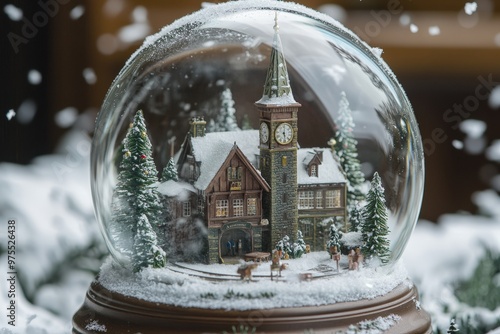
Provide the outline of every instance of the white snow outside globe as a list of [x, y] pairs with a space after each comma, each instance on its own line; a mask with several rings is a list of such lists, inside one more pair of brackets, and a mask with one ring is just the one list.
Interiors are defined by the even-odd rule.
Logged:
[[[250, 263], [257, 264], [248, 270], [254, 279], [270, 281], [270, 275], [281, 275], [294, 284], [303, 284], [303, 278], [312, 278], [308, 289], [310, 298], [279, 298], [274, 307], [300, 306], [352, 300], [353, 294], [337, 283], [331, 296], [313, 288], [315, 278], [358, 282], [357, 299], [386, 293], [407, 278], [398, 262], [416, 223], [422, 200], [424, 180], [423, 149], [418, 127], [410, 104], [403, 90], [379, 53], [331, 18], [303, 6], [284, 2], [258, 0], [229, 2], [210, 6], [177, 21], [146, 39], [142, 47], [133, 54], [112, 84], [98, 117], [92, 148], [92, 192], [98, 221], [113, 259], [123, 266], [113, 266], [117, 272], [132, 270], [171, 283], [184, 279], [176, 276], [190, 273], [189, 283], [199, 276], [198, 287], [207, 285], [207, 291], [214, 289], [202, 277], [213, 276], [244, 278]], [[182, 306], [219, 307], [213, 299], [187, 300], [184, 293], [188, 283], [167, 297]], [[101, 283], [109, 288], [121, 277], [103, 275]], [[269, 264], [281, 264], [283, 260], [289, 266], [275, 274], [269, 271]], [[263, 307], [258, 300], [250, 300], [239, 308]], [[161, 294], [150, 293], [151, 298], [161, 302]], [[286, 295], [285, 287], [273, 287]]]

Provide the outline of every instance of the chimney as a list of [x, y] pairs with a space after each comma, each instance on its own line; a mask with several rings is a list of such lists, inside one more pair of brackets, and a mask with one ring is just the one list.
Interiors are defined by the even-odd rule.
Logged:
[[190, 125], [190, 133], [192, 138], [199, 137], [203, 137], [205, 136], [206, 122], [203, 116], [200, 116], [191, 118], [189, 123]]

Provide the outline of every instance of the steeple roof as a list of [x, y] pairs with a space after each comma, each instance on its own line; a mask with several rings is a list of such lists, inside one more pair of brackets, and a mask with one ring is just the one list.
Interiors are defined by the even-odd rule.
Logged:
[[278, 17], [276, 11], [274, 30], [275, 30], [272, 49], [270, 57], [270, 62], [264, 86], [264, 90], [262, 98], [256, 103], [265, 104], [274, 104], [281, 105], [297, 103], [294, 99], [290, 85], [286, 62], [279, 33]]

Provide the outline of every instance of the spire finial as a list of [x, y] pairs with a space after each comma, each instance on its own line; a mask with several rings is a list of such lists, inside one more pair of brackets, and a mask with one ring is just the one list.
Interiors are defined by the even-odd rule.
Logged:
[[275, 15], [275, 22], [274, 29], [276, 33], [279, 31], [278, 18], [278, 13], [276, 10]]

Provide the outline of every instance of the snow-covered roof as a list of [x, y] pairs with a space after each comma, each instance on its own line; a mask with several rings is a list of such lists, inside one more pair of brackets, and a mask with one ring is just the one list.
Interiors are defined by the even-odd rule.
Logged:
[[180, 181], [168, 180], [170, 181], [163, 182], [158, 185], [157, 190], [162, 194], [169, 197], [175, 197], [180, 198], [188, 196], [188, 192], [196, 192], [196, 190], [191, 184], [184, 182]]
[[[346, 178], [344, 174], [341, 170], [337, 161], [332, 154], [330, 148], [304, 148], [298, 150], [298, 166], [297, 177], [299, 185], [332, 183], [346, 183]], [[316, 153], [317, 152], [323, 152], [323, 159], [322, 164], [318, 166], [318, 177], [309, 176], [307, 170], [307, 166]]]
[[284, 106], [282, 105], [298, 104], [295, 100], [292, 93], [288, 94], [285, 94], [279, 97], [274, 96], [270, 97], [264, 94], [260, 100], [256, 102], [258, 104], [269, 105]]
[[253, 166], [256, 166], [256, 155], [260, 154], [258, 145], [259, 141], [259, 135], [258, 130], [247, 130], [243, 131], [236, 131], [208, 133], [203, 137], [197, 137], [191, 138], [193, 153], [195, 160], [200, 163], [200, 176], [193, 186], [202, 190], [206, 189], [221, 167], [235, 143], [247, 158]]
[[[198, 179], [194, 184], [195, 188], [203, 190], [206, 189], [215, 176], [226, 159], [232, 148], [236, 144], [253, 166], [257, 166], [256, 156], [260, 155], [259, 142], [259, 134], [258, 130], [245, 130], [243, 131], [232, 131], [226, 132], [208, 133], [203, 137], [197, 137], [191, 138], [192, 149], [195, 160], [200, 163], [200, 175]], [[341, 170], [338, 162], [333, 156], [329, 148], [305, 148], [298, 150], [298, 184], [313, 184], [342, 183], [346, 182], [345, 176]], [[310, 177], [306, 169], [307, 165], [317, 152], [323, 152], [323, 159], [322, 163], [318, 168], [318, 177]]]

